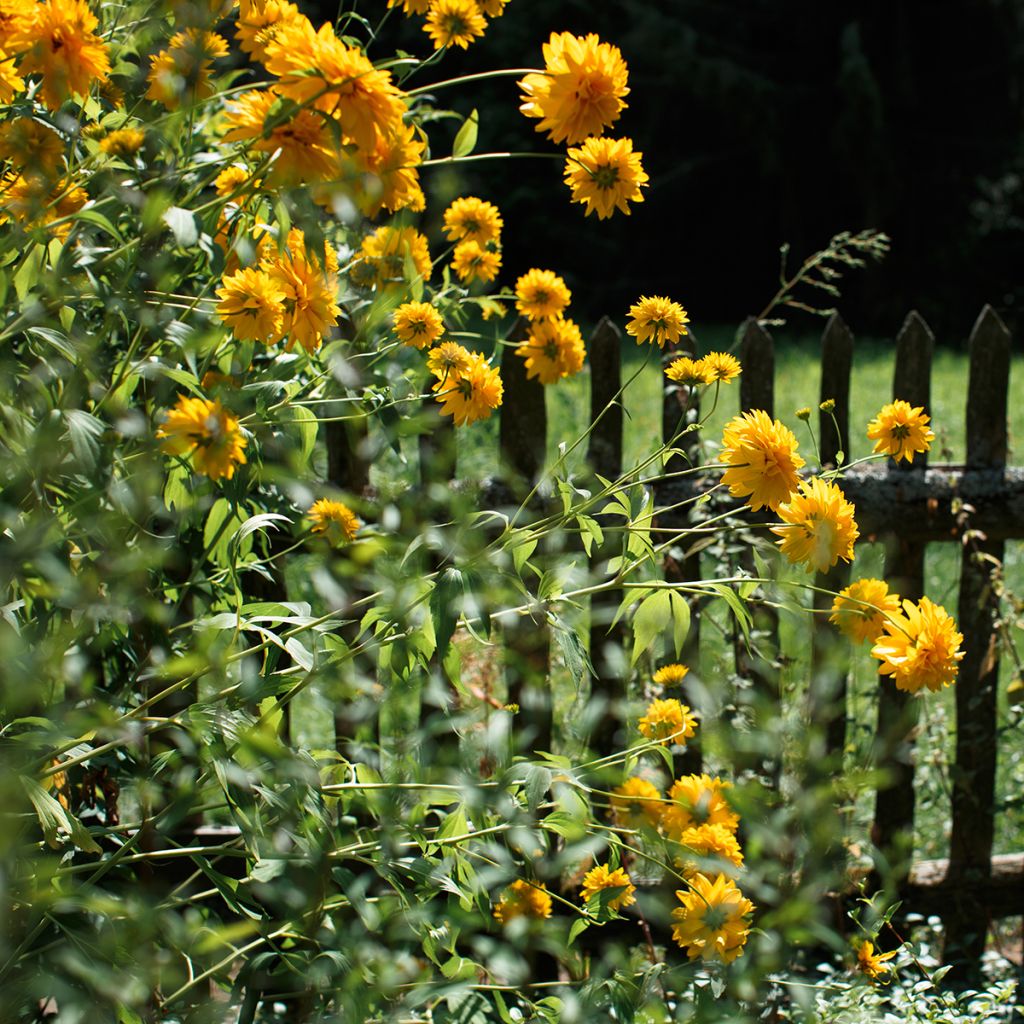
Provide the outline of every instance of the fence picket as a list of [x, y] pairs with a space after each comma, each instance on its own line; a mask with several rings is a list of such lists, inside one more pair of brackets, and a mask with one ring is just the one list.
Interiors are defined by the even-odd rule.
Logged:
[[[980, 894], [989, 884], [992, 866], [997, 738], [997, 688], [999, 668], [997, 625], [1000, 602], [992, 587], [992, 563], [1001, 565], [1004, 555], [1004, 541], [964, 536], [958, 616], [959, 628], [968, 637], [955, 691], [957, 728], [955, 769], [953, 777], [951, 847], [947, 879], [954, 894], [944, 918], [946, 929], [945, 961], [966, 978], [973, 972], [985, 947], [990, 914]], [[986, 305], [975, 324], [970, 340], [970, 363], [966, 413], [967, 441], [966, 470], [1005, 467], [1007, 451], [1007, 417], [1010, 338], [1007, 328], [991, 307]], [[967, 531], [971, 530], [970, 514], [965, 521]]]
[[[889, 678], [880, 676], [875, 750], [876, 764], [890, 770], [891, 782], [877, 791], [872, 838], [893, 874], [892, 881], [901, 890], [907, 883], [913, 849], [914, 795], [914, 737], [919, 715], [919, 703], [913, 696], [897, 689]], [[930, 375], [935, 336], [919, 314], [911, 311], [897, 336], [893, 397], [930, 409]], [[916, 601], [923, 595], [925, 544], [895, 536], [888, 540], [884, 573], [891, 589], [904, 598]], [[890, 462], [889, 475], [911, 471], [907, 464]], [[927, 458], [917, 454], [913, 466], [921, 467]]]
[[[499, 444], [504, 470], [510, 472], [528, 485], [535, 481], [543, 468], [546, 450], [547, 422], [544, 385], [536, 378], [527, 378], [524, 359], [515, 354], [515, 345], [510, 343], [503, 348], [500, 369], [504, 389], [503, 400], [499, 415]], [[521, 317], [510, 333], [510, 342], [522, 342], [528, 337], [529, 323]], [[514, 488], [517, 481], [508, 481]]]

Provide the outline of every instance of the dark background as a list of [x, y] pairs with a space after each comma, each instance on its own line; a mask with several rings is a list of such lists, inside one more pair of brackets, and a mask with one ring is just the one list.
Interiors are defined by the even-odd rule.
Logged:
[[[930, 321], [941, 343], [960, 344], [984, 301], [1015, 323], [1024, 307], [1021, 97], [1024, 80], [1024, 4], [1019, 0], [886, 0], [682, 0], [605, 2], [513, 0], [481, 41], [416, 76], [415, 85], [491, 68], [542, 66], [541, 45], [552, 30], [591, 31], [619, 46], [631, 70], [629, 105], [609, 134], [631, 136], [652, 179], [644, 203], [603, 223], [569, 202], [559, 160], [490, 161], [463, 165], [462, 188], [499, 203], [506, 219], [504, 283], [534, 265], [561, 271], [573, 289], [575, 318], [591, 322], [606, 311], [619, 318], [639, 294], [667, 294], [685, 304], [696, 322], [736, 323], [762, 308], [775, 291], [779, 245], [789, 241], [795, 262], [824, 246], [838, 230], [882, 229], [892, 236], [892, 252], [880, 266], [846, 277], [839, 307], [856, 332], [891, 336], [908, 310], [916, 307]], [[484, 114], [477, 152], [512, 149], [559, 153], [519, 112], [515, 78], [437, 93], [464, 113], [476, 104]], [[391, 16], [384, 36], [421, 56], [430, 51], [420, 20]], [[457, 125], [451, 120], [430, 128], [435, 156], [445, 155]], [[453, 186], [448, 173], [433, 171], [425, 183], [441, 196]], [[792, 314], [792, 326], [813, 326], [805, 314]]]

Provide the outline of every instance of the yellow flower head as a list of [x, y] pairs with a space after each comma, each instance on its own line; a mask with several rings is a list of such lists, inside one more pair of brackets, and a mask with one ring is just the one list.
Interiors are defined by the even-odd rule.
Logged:
[[214, 91], [210, 76], [213, 60], [227, 56], [228, 48], [227, 40], [215, 33], [191, 27], [172, 36], [169, 46], [154, 57], [147, 78], [149, 86], [145, 95], [171, 110], [177, 109], [184, 102], [193, 104], [210, 97]]
[[494, 280], [501, 266], [502, 258], [500, 251], [482, 247], [478, 242], [471, 238], [458, 243], [455, 247], [452, 259], [452, 265], [461, 282], [468, 284], [474, 281], [490, 282]]
[[455, 45], [465, 49], [476, 39], [484, 35], [487, 23], [475, 0], [430, 0], [424, 31], [429, 35], [433, 42], [434, 48], [438, 50]]
[[544, 884], [534, 884], [521, 880], [516, 880], [506, 889], [498, 903], [494, 905], [493, 915], [500, 923], [505, 924], [518, 917], [541, 919], [550, 918], [552, 911], [552, 902]]
[[875, 442], [873, 452], [891, 455], [897, 463], [901, 458], [912, 463], [914, 454], [927, 452], [936, 436], [928, 426], [930, 417], [924, 413], [923, 407], [911, 407], [907, 401], [897, 400], [882, 408], [878, 414], [868, 425], [867, 437]]
[[628, 202], [642, 202], [644, 198], [641, 191], [649, 179], [641, 164], [642, 153], [633, 151], [632, 142], [629, 138], [616, 139], [590, 137], [583, 142], [582, 146], [569, 149], [564, 170], [564, 180], [570, 188], [572, 201], [586, 206], [585, 214], [597, 213], [599, 219], [608, 219], [617, 208], [627, 216], [630, 212]]
[[798, 442], [791, 430], [759, 409], [736, 416], [724, 428], [720, 460], [729, 466], [721, 479], [734, 497], [744, 497], [755, 512], [765, 506], [774, 510], [789, 499], [798, 486], [798, 470], [805, 464], [803, 458], [797, 454]]
[[225, 131], [223, 138], [225, 142], [245, 142], [255, 155], [273, 156], [273, 160], [266, 173], [267, 185], [289, 187], [338, 179], [340, 168], [336, 142], [325, 116], [304, 106], [284, 120], [269, 117], [271, 110], [281, 97], [273, 88], [249, 90], [229, 101], [224, 119]]
[[881, 661], [880, 674], [892, 676], [897, 688], [914, 694], [924, 688], [934, 692], [955, 682], [958, 672], [958, 663], [965, 656], [962, 649], [963, 635], [956, 630], [956, 623], [943, 607], [934, 604], [925, 596], [916, 605], [908, 599], [903, 601], [903, 614], [892, 614], [883, 625], [884, 631], [875, 641], [870, 654]]
[[14, 97], [25, 90], [25, 82], [19, 73], [14, 59], [9, 57], [6, 51], [0, 46], [0, 104], [10, 104]]
[[311, 106], [338, 121], [342, 136], [363, 151], [372, 153], [378, 135], [392, 135], [397, 131], [407, 110], [404, 94], [393, 82], [390, 71], [375, 68], [360, 48], [349, 46], [339, 39], [330, 23], [326, 23], [315, 33], [306, 18], [287, 21], [268, 45], [264, 63], [270, 73], [277, 76], [276, 91], [302, 106]]
[[667, 801], [662, 812], [662, 827], [668, 837], [678, 842], [686, 831], [706, 824], [721, 825], [734, 833], [739, 823], [739, 815], [731, 809], [723, 795], [732, 783], [703, 774], [683, 776], [674, 782], [667, 795]]
[[691, 387], [696, 387], [710, 384], [712, 380], [710, 372], [706, 367], [703, 360], [697, 360], [687, 357], [681, 357], [676, 359], [666, 368], [665, 373], [668, 378], [681, 384]]
[[674, 663], [663, 666], [654, 672], [652, 679], [656, 685], [665, 687], [680, 684], [688, 673], [689, 667], [679, 664]]
[[634, 337], [638, 344], [650, 341], [663, 348], [666, 343], [675, 343], [682, 336], [687, 334], [688, 314], [680, 304], [664, 297], [643, 297], [630, 307], [629, 314], [631, 318], [626, 325], [626, 332]]
[[721, 874], [713, 881], [699, 872], [689, 882], [690, 888], [676, 891], [681, 906], [673, 911], [673, 937], [690, 959], [717, 960], [729, 963], [742, 954], [750, 929], [749, 917], [755, 909], [751, 901], [745, 898], [732, 880]]
[[68, 219], [88, 202], [87, 193], [80, 187], [61, 181], [51, 182], [46, 178], [35, 175], [18, 175], [0, 180], [0, 223], [6, 223], [12, 219], [25, 230], [45, 228], [51, 231], [57, 239], [66, 240], [73, 225]]
[[253, 268], [244, 268], [225, 276], [217, 293], [220, 300], [216, 308], [221, 320], [230, 327], [235, 337], [240, 341], [253, 340], [269, 344], [281, 338], [285, 311], [285, 292], [279, 279], [264, 270]]
[[496, 18], [503, 15], [505, 7], [510, 0], [477, 0], [478, 7], [483, 14], [491, 18]]
[[626, 105], [623, 99], [628, 93], [628, 69], [617, 46], [601, 42], [594, 33], [583, 37], [564, 32], [554, 33], [543, 47], [545, 72], [527, 74], [519, 83], [523, 93], [520, 111], [528, 117], [538, 118], [537, 131], [548, 132], [552, 142], [579, 143], [591, 136], [598, 137], [615, 122]]
[[461, 373], [437, 381], [433, 387], [443, 415], [451, 415], [455, 424], [460, 426], [489, 418], [492, 412], [502, 404], [503, 388], [499, 370], [490, 366], [484, 356], [478, 353], [471, 353], [468, 367]]
[[563, 279], [552, 271], [533, 268], [517, 280], [515, 288], [517, 298], [516, 307], [519, 313], [534, 321], [561, 315], [570, 303], [571, 293]]
[[70, 96], [87, 94], [93, 82], [103, 83], [108, 78], [110, 62], [106, 45], [95, 31], [99, 22], [84, 0], [47, 0], [29, 7], [24, 17], [17, 20], [9, 41], [4, 47], [8, 54], [21, 53], [19, 71], [22, 76], [42, 75], [42, 82], [38, 95], [46, 106], [55, 111]]
[[32, 117], [15, 117], [0, 123], [0, 159], [8, 161], [13, 169], [23, 174], [28, 173], [35, 177], [53, 178], [57, 176], [58, 169], [65, 152], [65, 142], [53, 129]]
[[413, 227], [393, 227], [385, 225], [363, 238], [358, 262], [352, 270], [359, 282], [384, 288], [404, 282], [407, 264], [411, 266], [413, 272], [425, 281], [431, 277], [431, 261], [427, 239]]
[[528, 378], [538, 378], [542, 384], [551, 384], [577, 373], [582, 369], [586, 353], [585, 346], [578, 326], [570, 319], [557, 317], [532, 324], [527, 340], [516, 349], [516, 354], [524, 359]]
[[145, 142], [145, 133], [139, 129], [131, 128], [124, 128], [113, 131], [99, 141], [99, 148], [108, 155], [125, 158], [133, 155], [139, 151]]
[[391, 8], [401, 6], [405, 16], [426, 14], [429, 10], [430, 0], [388, 0], [388, 7]]
[[684, 877], [689, 877], [703, 866], [697, 861], [712, 857], [716, 863], [716, 870], [721, 870], [721, 862], [726, 862], [737, 869], [743, 865], [743, 855], [734, 831], [721, 824], [704, 824], [696, 827], [685, 829], [676, 840], [691, 856], [684, 854], [675, 856], [675, 863], [683, 869]]
[[864, 939], [856, 946], [857, 969], [873, 982], [888, 978], [894, 966], [886, 962], [897, 956], [897, 949], [886, 953], [876, 953], [872, 942]]
[[454, 200], [444, 212], [444, 226], [448, 240], [453, 242], [468, 239], [474, 240], [482, 246], [486, 246], [488, 242], [498, 242], [503, 226], [503, 220], [498, 208], [493, 204], [473, 196], [466, 196]]
[[664, 806], [664, 801], [662, 795], [656, 786], [648, 780], [635, 775], [612, 791], [611, 804], [614, 820], [620, 827], [638, 829], [644, 824], [655, 828], [659, 827]]
[[236, 165], [232, 165], [219, 172], [214, 182], [214, 187], [218, 196], [225, 199], [236, 196], [241, 188], [254, 187], [259, 183], [250, 181], [250, 174], [246, 168]]
[[244, 452], [246, 441], [239, 428], [238, 419], [223, 408], [219, 400], [213, 401], [198, 397], [180, 395], [174, 408], [170, 410], [162, 426], [157, 430], [156, 437], [161, 440], [163, 451], [173, 455], [192, 454], [192, 463], [195, 471], [207, 476], [212, 480], [232, 479], [237, 466], [247, 462]]
[[686, 740], [694, 735], [697, 723], [688, 706], [675, 699], [656, 699], [651, 702], [638, 723], [639, 730], [647, 739], [665, 744], [674, 743], [685, 745]]
[[891, 615], [900, 613], [900, 599], [898, 595], [889, 592], [888, 585], [882, 580], [871, 578], [863, 578], [847, 586], [835, 597], [829, 621], [836, 625], [842, 633], [855, 642], [874, 641], [882, 634], [885, 624]]
[[770, 531], [780, 538], [778, 544], [791, 563], [803, 563], [808, 571], [827, 572], [841, 558], [847, 561], [852, 561], [859, 530], [854, 520], [855, 508], [836, 484], [816, 477], [809, 482], [800, 481], [799, 492], [778, 507], [777, 512], [785, 525], [772, 527]]
[[285, 26], [301, 20], [306, 21], [296, 5], [286, 0], [266, 0], [262, 4], [246, 3], [240, 8], [235, 33], [240, 49], [251, 56], [253, 60], [261, 62], [265, 60], [268, 48], [274, 41]]
[[706, 354], [701, 360], [712, 381], [718, 381], [722, 383], [729, 383], [741, 374], [741, 365], [739, 360], [730, 354], [716, 351]]
[[357, 179], [347, 191], [355, 192], [362, 212], [372, 220], [383, 209], [395, 212], [401, 209], [420, 211], [425, 208], [425, 199], [416, 167], [421, 164], [426, 146], [425, 139], [413, 124], [398, 124], [392, 132], [378, 135], [374, 149], [370, 151], [357, 151], [354, 157]]
[[635, 888], [627, 872], [623, 868], [610, 869], [608, 864], [596, 866], [584, 875], [581, 897], [584, 903], [603, 890], [618, 888], [624, 890], [607, 902], [607, 907], [611, 910], [617, 910], [635, 903]]
[[399, 306], [392, 315], [394, 332], [405, 345], [419, 349], [432, 345], [444, 332], [443, 320], [439, 312], [428, 302], [408, 302]]
[[336, 273], [338, 259], [333, 249], [327, 245], [321, 253], [313, 255], [307, 251], [303, 232], [294, 228], [288, 235], [286, 252], [270, 254], [261, 261], [260, 269], [267, 273], [283, 294], [284, 315], [280, 335], [287, 338], [286, 349], [290, 351], [296, 342], [300, 343], [307, 353], [311, 354], [319, 348], [323, 338], [338, 321], [341, 311], [336, 299], [338, 285]]
[[336, 546], [344, 542], [354, 541], [362, 524], [352, 511], [343, 503], [324, 498], [315, 501], [307, 513], [311, 523], [311, 532], [324, 535], [331, 544]]
[[431, 350], [427, 357], [428, 369], [442, 383], [461, 376], [469, 370], [472, 360], [472, 354], [460, 344], [453, 342], [444, 342]]

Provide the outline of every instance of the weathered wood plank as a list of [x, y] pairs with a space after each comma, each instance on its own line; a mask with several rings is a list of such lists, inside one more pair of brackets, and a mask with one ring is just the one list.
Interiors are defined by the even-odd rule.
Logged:
[[[878, 718], [875, 743], [875, 764], [888, 771], [890, 784], [877, 791], [872, 837], [890, 873], [890, 881], [901, 890], [906, 886], [913, 849], [914, 795], [914, 736], [919, 715], [918, 698], [896, 689], [890, 679], [879, 676]], [[893, 396], [929, 410], [931, 364], [935, 337], [917, 312], [910, 312], [897, 336]], [[887, 541], [885, 576], [892, 590], [904, 598], [917, 601], [923, 595], [925, 546], [908, 540], [902, 532]], [[899, 477], [904, 471], [890, 459], [889, 473]], [[917, 456], [914, 461], [924, 463], [923, 456]]]
[[[991, 917], [978, 891], [989, 883], [994, 832], [995, 777], [998, 745], [997, 722], [998, 649], [997, 620], [1000, 602], [992, 586], [992, 569], [1003, 562], [1004, 542], [969, 532], [974, 526], [968, 513], [962, 558], [958, 621], [965, 638], [965, 652], [955, 689], [957, 730], [952, 799], [952, 828], [948, 878], [954, 894], [943, 915], [946, 928], [945, 960], [965, 979], [978, 971]], [[1007, 407], [1011, 344], [1009, 332], [994, 310], [986, 305], [974, 326], [970, 341], [970, 362], [967, 401], [967, 465], [1002, 470], [1007, 457]]]
[[[533, 485], [543, 469], [546, 453], [547, 421], [544, 385], [536, 378], [527, 378], [524, 359], [515, 354], [515, 345], [509, 344], [503, 347], [500, 369], [504, 389], [502, 405], [499, 412], [499, 445], [504, 471], [517, 478], [520, 484]], [[510, 333], [510, 341], [524, 341], [529, 334], [529, 323], [521, 317]]]
[[588, 462], [593, 471], [610, 480], [616, 479], [622, 472], [623, 460], [623, 410], [620, 392], [622, 384], [621, 361], [621, 330], [606, 316], [599, 321], [589, 342], [587, 355], [590, 368], [591, 430], [588, 447]]

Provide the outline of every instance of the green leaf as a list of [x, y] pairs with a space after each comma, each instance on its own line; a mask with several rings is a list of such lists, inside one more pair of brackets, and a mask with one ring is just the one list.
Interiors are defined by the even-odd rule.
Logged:
[[591, 675], [595, 674], [588, 655], [577, 633], [560, 619], [555, 617], [552, 624], [555, 638], [561, 652], [565, 665], [577, 688], [582, 684], [585, 674], [589, 671]]
[[680, 656], [690, 627], [691, 615], [689, 604], [683, 594], [676, 591], [670, 591], [670, 596], [673, 621], [673, 638], [676, 657]]
[[429, 603], [437, 647], [437, 654], [440, 661], [445, 661], [455, 629], [461, 614], [464, 595], [464, 583], [462, 573], [454, 567], [449, 567], [441, 573], [434, 586]]
[[571, 946], [577, 937], [585, 931], [589, 927], [590, 923], [585, 917], [577, 917], [570, 928], [567, 945]]
[[303, 464], [307, 466], [317, 441], [318, 423], [315, 414], [308, 408], [304, 406], [293, 406], [290, 410], [293, 422], [297, 428], [300, 442]]
[[48, 845], [54, 848], [60, 848], [62, 835], [68, 837], [75, 846], [88, 853], [101, 854], [102, 851], [80, 820], [64, 808], [55, 797], [34, 779], [27, 776], [21, 776], [21, 781], [26, 793], [36, 812], [45, 839]]
[[198, 223], [194, 213], [179, 207], [171, 206], [162, 214], [162, 220], [170, 229], [177, 244], [183, 248], [190, 248], [197, 243], [199, 235]]
[[672, 615], [672, 609], [669, 590], [660, 588], [641, 602], [633, 618], [633, 635], [634, 641], [630, 665], [635, 665], [640, 655], [651, 647], [652, 643], [666, 628]]
[[13, 279], [16, 293], [19, 299], [23, 301], [33, 288], [38, 284], [41, 274], [44, 252], [43, 246], [34, 243], [29, 249]]
[[124, 244], [124, 239], [108, 218], [95, 209], [83, 209], [75, 213], [73, 219], [91, 224], [107, 234], [120, 244]]
[[75, 361], [76, 353], [65, 334], [51, 328], [41, 327], [30, 327], [25, 331], [28, 335], [40, 338], [55, 349], [69, 361]]
[[458, 158], [467, 156], [472, 153], [475, 148], [478, 136], [479, 116], [478, 110], [474, 109], [459, 129], [453, 144], [453, 157]]
[[80, 469], [89, 471], [95, 468], [100, 453], [100, 440], [105, 430], [105, 425], [95, 417], [83, 410], [71, 409], [66, 412], [65, 417], [73, 452]]

